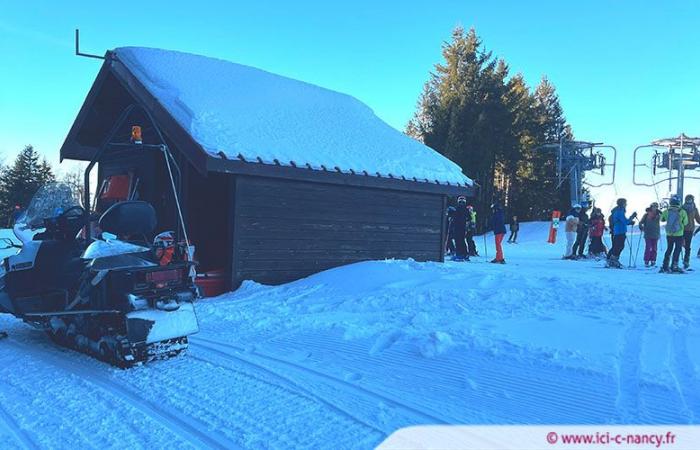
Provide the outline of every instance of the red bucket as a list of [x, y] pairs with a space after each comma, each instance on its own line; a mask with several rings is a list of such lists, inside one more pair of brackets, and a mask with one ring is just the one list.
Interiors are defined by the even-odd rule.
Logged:
[[226, 278], [224, 275], [224, 269], [220, 270], [215, 270], [204, 273], [198, 273], [195, 282], [200, 289], [202, 296], [207, 297], [214, 297], [222, 294], [226, 292]]

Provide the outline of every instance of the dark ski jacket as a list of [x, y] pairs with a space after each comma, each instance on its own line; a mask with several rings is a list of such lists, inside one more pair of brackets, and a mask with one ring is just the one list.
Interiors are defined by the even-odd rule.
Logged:
[[519, 231], [519, 221], [512, 221], [509, 227], [511, 232], [514, 232]]
[[588, 214], [582, 209], [579, 214], [578, 216], [579, 220], [577, 232], [580, 234], [586, 234], [588, 231], [590, 224], [590, 220]]
[[467, 223], [471, 221], [471, 215], [468, 211], [466, 205], [458, 205], [452, 213], [452, 219], [453, 235], [456, 237], [464, 237], [469, 224]]
[[695, 203], [689, 204], [685, 203], [681, 206], [685, 210], [688, 217], [688, 222], [684, 229], [685, 232], [693, 232], [695, 229], [695, 222], [700, 223], [700, 214], [697, 207], [696, 207]]
[[449, 205], [446, 212], [447, 220], [447, 226], [448, 238], [452, 238], [454, 230], [453, 224], [454, 220], [454, 213], [457, 209]]
[[503, 208], [495, 207], [493, 212], [492, 223], [494, 235], [502, 234], [506, 234], [505, 219]]
[[644, 232], [644, 237], [647, 239], [659, 239], [661, 234], [660, 229], [661, 211], [653, 212], [651, 208], [647, 208], [646, 212], [640, 221], [639, 225], [640, 229]]

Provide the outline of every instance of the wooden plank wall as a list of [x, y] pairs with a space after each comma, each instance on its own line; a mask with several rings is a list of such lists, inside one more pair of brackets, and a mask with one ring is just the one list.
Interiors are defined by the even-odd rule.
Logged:
[[444, 195], [405, 192], [265, 178], [237, 176], [235, 199], [233, 275], [234, 287], [243, 280], [249, 279], [268, 284], [278, 284], [301, 278], [326, 269], [359, 261], [391, 258], [404, 259], [409, 257], [421, 261], [442, 259], [442, 234]]

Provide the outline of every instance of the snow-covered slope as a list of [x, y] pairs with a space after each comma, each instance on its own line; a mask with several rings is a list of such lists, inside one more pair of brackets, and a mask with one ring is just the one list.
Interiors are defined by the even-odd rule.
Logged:
[[[602, 261], [562, 261], [563, 244], [546, 245], [548, 224], [523, 224], [519, 245], [505, 245], [507, 266], [486, 263], [494, 255], [490, 240], [476, 239], [483, 257], [467, 263], [419, 263], [411, 261], [366, 262], [327, 271], [287, 285], [272, 287], [247, 282], [236, 292], [200, 302], [197, 306], [202, 332], [192, 338], [189, 355], [127, 371], [114, 370], [88, 358], [55, 347], [40, 333], [7, 317], [0, 318], [0, 328], [10, 329], [10, 338], [0, 343], [0, 442], [82, 447], [179, 446], [305, 448], [371, 448], [396, 429], [412, 424], [439, 423], [700, 424], [700, 304], [697, 300], [698, 274], [660, 275], [654, 271], [602, 269]], [[3, 431], [3, 424], [19, 424], [20, 432]]]
[[320, 170], [323, 166], [332, 171], [337, 167], [346, 173], [352, 170], [361, 174], [364, 170], [370, 175], [416, 178], [422, 181], [472, 184], [458, 166], [433, 150], [396, 130], [377, 117], [370, 108], [353, 97], [255, 68], [213, 58], [159, 49], [127, 47], [114, 50], [117, 56], [174, 117], [205, 149], [215, 156], [222, 152], [231, 160], [241, 155], [248, 161], [257, 162], [259, 157], [264, 163], [273, 164], [276, 159], [283, 165], [309, 166]]

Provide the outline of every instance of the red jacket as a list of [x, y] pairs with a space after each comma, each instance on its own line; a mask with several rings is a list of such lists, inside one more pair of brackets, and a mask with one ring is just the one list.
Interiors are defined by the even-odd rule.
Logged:
[[596, 217], [591, 220], [590, 225], [590, 237], [600, 237], [604, 234], [605, 225], [604, 220], [600, 217]]

